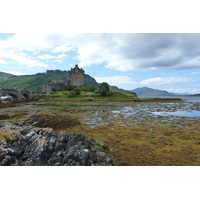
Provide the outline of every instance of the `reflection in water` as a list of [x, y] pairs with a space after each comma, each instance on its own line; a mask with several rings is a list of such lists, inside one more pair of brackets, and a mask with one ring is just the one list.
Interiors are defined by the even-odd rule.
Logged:
[[183, 117], [188, 117], [185, 121], [190, 121], [194, 119], [191, 117], [200, 117], [200, 102], [196, 101], [184, 101], [180, 102], [167, 102], [169, 103], [161, 102], [152, 102], [148, 103], [140, 102], [142, 103], [124, 104], [116, 104], [116, 106], [110, 107], [106, 110], [102, 105], [102, 108], [98, 107], [95, 111], [95, 116], [92, 112], [91, 115], [86, 115], [83, 123], [91, 125], [92, 127], [110, 124], [110, 123], [114, 123], [115, 125], [119, 124], [123, 124], [124, 126], [129, 123], [134, 124], [136, 127], [144, 123], [150, 124], [150, 126], [158, 125], [160, 121], [161, 122], [173, 123], [177, 122], [177, 126], [183, 124], [179, 123], [183, 120]]

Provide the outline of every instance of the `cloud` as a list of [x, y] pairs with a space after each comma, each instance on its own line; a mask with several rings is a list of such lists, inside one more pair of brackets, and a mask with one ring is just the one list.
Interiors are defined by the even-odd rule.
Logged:
[[6, 61], [0, 58], [0, 64], [6, 65], [7, 64], [8, 64]]
[[74, 48], [72, 46], [62, 45], [60, 46], [59, 46], [51, 50], [52, 53], [64, 53], [74, 50]]
[[193, 78], [185, 77], [159, 77], [155, 78], [152, 78], [141, 81], [140, 84], [145, 85], [171, 85], [181, 83], [185, 83], [194, 81], [191, 79]]
[[20, 65], [24, 65], [28, 68], [37, 67], [45, 67], [45, 69], [48, 65], [37, 60], [25, 54], [9, 54], [8, 53], [7, 58], [14, 60]]
[[53, 56], [49, 54], [44, 54], [39, 56], [37, 57], [41, 59], [46, 59], [44, 60], [49, 59], [54, 59], [58, 56]]
[[[98, 64], [105, 64], [105, 67], [119, 71], [145, 70], [152, 69], [185, 69], [200, 68], [200, 34], [188, 34], [179, 33], [177, 34], [173, 33], [169, 34], [159, 33], [136, 33], [97, 33], [91, 34], [87, 33], [83, 34], [46, 34], [40, 33], [42, 34], [18, 33], [20, 34], [15, 34], [11, 37], [5, 40], [0, 40], [0, 58], [4, 58], [2, 53], [8, 52], [7, 53], [17, 54], [20, 52], [40, 52], [47, 51], [54, 54], [59, 53], [64, 53], [72, 51], [76, 51], [80, 67], [91, 66]], [[46, 66], [40, 62], [35, 60], [36, 65], [40, 63], [42, 66]]]
[[189, 74], [200, 74], [200, 72], [192, 72]]
[[106, 82], [110, 85], [114, 85], [127, 84], [136, 84], [135, 82], [131, 77], [127, 76], [111, 76], [109, 77], [95, 77], [95, 80], [100, 83], [105, 82]]
[[183, 93], [196, 94], [200, 94], [200, 91], [199, 86], [195, 86], [197, 87], [196, 89], [193, 85], [193, 87], [185, 88], [187, 87], [181, 88], [177, 88], [173, 87], [174, 88], [163, 89], [169, 91], [167, 92], [179, 93]]

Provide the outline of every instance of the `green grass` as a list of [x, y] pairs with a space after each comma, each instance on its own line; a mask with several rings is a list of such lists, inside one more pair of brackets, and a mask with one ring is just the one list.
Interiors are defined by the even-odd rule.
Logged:
[[135, 100], [136, 98], [134, 95], [130, 94], [126, 94], [119, 92], [110, 92], [108, 96], [103, 97], [101, 96], [97, 93], [93, 92], [89, 92], [81, 91], [80, 95], [73, 95], [73, 91], [56, 91], [45, 95], [43, 94], [38, 95], [37, 98], [41, 99], [50, 100]]
[[117, 153], [117, 149], [114, 148], [108, 145], [101, 141], [97, 140], [93, 143], [93, 149], [97, 149], [104, 152], [109, 154], [113, 156], [116, 151]]

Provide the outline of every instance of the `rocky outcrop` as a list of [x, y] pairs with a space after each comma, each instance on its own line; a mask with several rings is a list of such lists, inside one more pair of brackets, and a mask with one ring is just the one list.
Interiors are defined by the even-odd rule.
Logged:
[[9, 123], [5, 125], [0, 125], [0, 133], [1, 137], [0, 144], [0, 165], [3, 166], [100, 166], [115, 165], [113, 160], [105, 153], [99, 150], [94, 148], [96, 140], [90, 139], [86, 139], [82, 134], [68, 133], [56, 132], [50, 128], [40, 128], [29, 125]]

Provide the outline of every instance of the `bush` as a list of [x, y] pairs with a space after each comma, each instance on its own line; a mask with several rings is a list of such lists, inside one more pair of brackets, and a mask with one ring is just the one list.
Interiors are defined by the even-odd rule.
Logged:
[[108, 83], [104, 82], [102, 83], [101, 83], [99, 87], [99, 91], [101, 94], [101, 96], [108, 96], [109, 94], [110, 89]]
[[96, 89], [97, 88], [93, 86], [89, 84], [81, 87], [80, 86], [80, 90], [87, 92], [94, 92]]
[[67, 95], [67, 97], [72, 98], [77, 96], [76, 92], [74, 91], [70, 91]]
[[68, 84], [66, 87], [67, 92], [68, 91], [71, 91], [75, 89], [77, 87], [71, 84]]
[[76, 95], [80, 95], [81, 91], [79, 88], [75, 88], [73, 91]]

